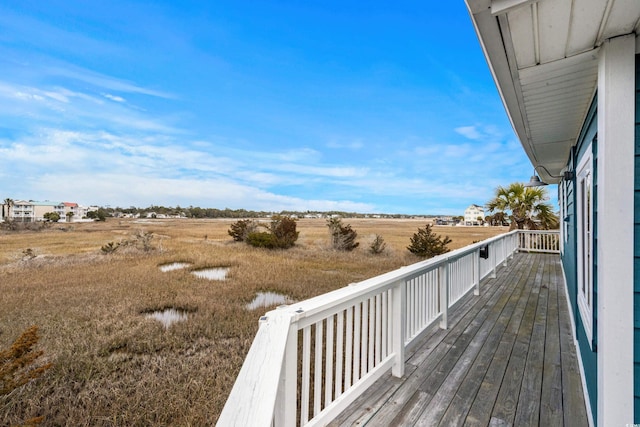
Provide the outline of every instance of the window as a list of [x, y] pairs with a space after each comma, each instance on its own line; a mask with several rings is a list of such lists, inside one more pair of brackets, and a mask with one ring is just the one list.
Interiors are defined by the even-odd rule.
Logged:
[[578, 168], [576, 185], [577, 189], [576, 199], [577, 227], [577, 255], [578, 305], [580, 314], [585, 331], [591, 346], [592, 338], [593, 306], [593, 201], [592, 189], [593, 184], [591, 146], [589, 146]]

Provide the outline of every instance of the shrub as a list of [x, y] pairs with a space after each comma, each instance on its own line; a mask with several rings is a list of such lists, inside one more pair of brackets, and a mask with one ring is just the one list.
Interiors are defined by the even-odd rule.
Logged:
[[245, 239], [246, 243], [256, 247], [263, 247], [272, 249], [279, 248], [285, 249], [293, 246], [298, 238], [299, 234], [296, 230], [296, 220], [287, 216], [276, 215], [272, 217], [271, 221], [268, 227], [268, 231], [259, 232], [255, 231], [249, 232]]
[[148, 252], [154, 249], [151, 242], [153, 238], [153, 233], [142, 230], [138, 230], [134, 236], [135, 240], [136, 246], [146, 252]]
[[51, 222], [56, 222], [60, 220], [60, 215], [56, 212], [48, 212], [43, 215], [43, 217], [44, 219]]
[[359, 242], [354, 242], [357, 237], [357, 232], [351, 228], [351, 224], [343, 225], [340, 218], [332, 218], [327, 221], [327, 225], [331, 236], [331, 244], [334, 249], [346, 251], [351, 251], [359, 246]]
[[450, 251], [447, 246], [452, 240], [447, 236], [443, 237], [440, 235], [436, 235], [432, 230], [430, 224], [427, 224], [423, 230], [419, 228], [417, 233], [415, 233], [411, 239], [411, 244], [406, 248], [411, 252], [421, 257], [430, 258]]
[[277, 242], [275, 237], [272, 233], [264, 231], [266, 232], [252, 232], [248, 234], [245, 240], [247, 244], [256, 247], [268, 248], [270, 249], [277, 248]]
[[34, 351], [34, 347], [37, 343], [39, 338], [37, 334], [37, 326], [34, 325], [24, 331], [8, 350], [0, 350], [0, 395], [5, 395], [30, 381], [39, 377], [52, 366], [51, 363], [42, 365], [38, 367], [35, 366], [36, 359], [42, 355], [44, 351]]
[[248, 219], [243, 219], [245, 220], [240, 220], [231, 225], [228, 233], [233, 239], [235, 241], [241, 242], [245, 240], [249, 234], [256, 231], [257, 225], [255, 221]]
[[92, 219], [96, 221], [102, 221], [102, 222], [106, 221], [106, 212], [104, 209], [100, 208], [96, 211], [91, 211], [87, 212], [87, 218]]
[[121, 243], [110, 242], [105, 245], [104, 244], [101, 248], [102, 253], [106, 255], [114, 253], [119, 247]]
[[23, 260], [29, 260], [37, 257], [36, 256], [34, 249], [28, 248], [22, 251], [23, 256]]
[[384, 251], [386, 247], [386, 243], [384, 241], [383, 237], [377, 234], [376, 234], [372, 242], [369, 247], [370, 254], [371, 253], [375, 255], [380, 254]]
[[296, 231], [297, 224], [295, 219], [287, 216], [276, 215], [272, 217], [270, 225], [270, 231], [275, 237], [277, 243], [277, 247], [282, 248], [288, 248], [293, 246], [299, 237], [299, 232]]

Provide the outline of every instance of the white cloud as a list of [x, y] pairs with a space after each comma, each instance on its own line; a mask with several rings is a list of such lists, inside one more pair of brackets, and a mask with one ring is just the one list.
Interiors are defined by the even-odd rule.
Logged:
[[34, 188], [35, 198], [44, 195], [53, 200], [73, 198], [80, 203], [95, 203], [114, 206], [148, 206], [154, 204], [170, 206], [180, 205], [184, 206], [195, 205], [205, 207], [228, 207], [233, 209], [244, 208], [269, 211], [292, 210], [320, 210], [373, 211], [373, 205], [346, 200], [307, 199], [282, 195], [223, 179], [173, 179], [141, 176], [136, 174], [102, 173], [88, 177], [83, 174], [65, 174], [66, 185], [62, 187], [57, 183], [59, 178], [52, 174], [43, 175], [31, 183]]
[[[126, 103], [124, 98], [105, 93], [100, 96], [71, 90], [63, 87], [42, 88], [0, 81], [0, 117], [12, 117], [21, 119], [27, 116], [35, 120], [29, 120], [27, 131], [35, 123], [40, 126], [65, 122], [68, 126], [110, 129], [124, 133], [144, 131], [167, 134], [174, 134], [184, 132], [170, 124], [177, 119], [166, 117], [153, 117], [139, 108], [133, 107]], [[117, 101], [121, 98], [122, 102], [105, 103], [104, 97]], [[3, 98], [8, 102], [1, 102]]]
[[69, 64], [60, 64], [62, 65], [44, 67], [42, 72], [53, 76], [64, 77], [90, 84], [102, 89], [119, 92], [132, 93], [174, 100], [175, 96], [166, 92], [159, 90], [147, 88], [126, 80], [116, 78], [73, 65]]
[[121, 103], [125, 102], [127, 101], [123, 98], [119, 96], [114, 95], [107, 93], [103, 93], [102, 95], [106, 98], [107, 98], [113, 101]]
[[367, 169], [365, 168], [346, 167], [338, 166], [315, 166], [307, 164], [282, 164], [273, 166], [274, 170], [285, 172], [291, 172], [302, 175], [310, 175], [326, 177], [344, 178], [362, 176], [367, 174]]
[[457, 133], [469, 139], [476, 140], [481, 139], [483, 135], [479, 132], [476, 126], [461, 126], [463, 127], [458, 127], [454, 129]]

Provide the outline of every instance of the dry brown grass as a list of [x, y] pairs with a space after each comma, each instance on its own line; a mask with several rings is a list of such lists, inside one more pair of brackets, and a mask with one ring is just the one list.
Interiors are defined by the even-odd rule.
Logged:
[[[269, 308], [249, 311], [243, 307], [260, 291], [276, 291], [299, 301], [419, 260], [405, 249], [411, 236], [425, 221], [403, 220], [346, 220], [359, 234], [360, 247], [350, 253], [331, 251], [325, 220], [300, 220], [298, 226], [300, 237], [295, 248], [284, 251], [270, 251], [232, 242], [226, 231], [235, 220], [187, 220], [119, 221], [115, 219], [102, 223], [60, 225], [41, 232], [0, 234], [0, 348], [7, 348], [29, 325], [38, 325], [40, 337], [38, 348], [44, 351], [43, 361], [54, 363], [44, 376], [0, 398], [0, 425], [16, 424], [33, 417], [44, 416], [43, 425], [199, 425], [215, 423], [256, 332], [258, 317]], [[454, 249], [505, 231], [497, 228], [433, 227], [437, 233], [449, 234]], [[162, 273], [157, 266], [176, 261], [190, 262], [193, 268], [226, 266], [231, 268], [227, 281], [208, 281], [189, 274], [189, 269]], [[153, 232], [155, 250], [148, 253], [129, 247], [110, 255], [101, 255], [100, 247], [108, 243], [126, 240], [139, 230]], [[145, 318], [143, 312], [170, 307], [183, 308], [190, 312], [189, 320], [164, 329], [159, 322]], [[368, 253], [369, 242], [378, 233], [387, 241], [387, 252], [376, 256]], [[36, 257], [24, 255], [30, 248]]]

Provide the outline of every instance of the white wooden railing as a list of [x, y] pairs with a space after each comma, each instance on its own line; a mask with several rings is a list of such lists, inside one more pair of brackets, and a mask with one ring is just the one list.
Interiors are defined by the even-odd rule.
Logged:
[[557, 232], [513, 231], [334, 291], [305, 301], [271, 311], [261, 318], [258, 331], [217, 424], [221, 426], [305, 426], [324, 425], [334, 418], [378, 379], [390, 370], [394, 376], [400, 377], [404, 374], [405, 350], [418, 341], [428, 327], [438, 321], [442, 328], [448, 328], [448, 312], [456, 302], [472, 290], [479, 296], [481, 279], [495, 275], [496, 267], [507, 262], [517, 249], [556, 252]]
[[556, 230], [549, 231], [535, 230], [520, 230], [518, 234], [519, 242], [519, 249], [522, 251], [533, 252], [556, 253], [560, 253], [560, 241], [559, 232]]

